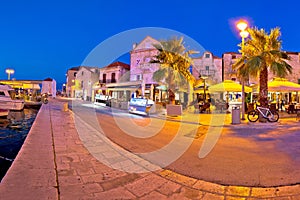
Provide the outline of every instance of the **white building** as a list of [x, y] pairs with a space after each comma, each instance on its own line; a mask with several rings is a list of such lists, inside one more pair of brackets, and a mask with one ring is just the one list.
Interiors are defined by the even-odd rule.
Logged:
[[54, 99], [56, 96], [56, 81], [54, 79], [50, 78], [47, 78], [43, 80], [42, 83], [42, 90], [41, 92], [42, 94], [47, 93], [47, 94], [52, 96]]
[[94, 101], [94, 92], [92, 88], [92, 87], [95, 83], [99, 81], [99, 68], [97, 67], [91, 67], [81, 66], [78, 71], [76, 75], [75, 84], [75, 97], [77, 98], [81, 98], [84, 100], [90, 101]]

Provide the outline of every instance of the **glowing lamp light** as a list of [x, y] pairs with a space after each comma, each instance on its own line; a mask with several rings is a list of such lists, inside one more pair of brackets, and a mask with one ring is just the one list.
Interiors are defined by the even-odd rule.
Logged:
[[244, 30], [240, 32], [240, 36], [243, 38], [247, 38], [249, 36], [249, 32]]
[[[236, 27], [239, 29], [241, 38], [242, 38], [242, 42], [241, 46], [242, 50], [242, 57], [244, 54], [244, 50], [243, 52], [244, 47], [245, 43], [244, 45], [245, 41], [243, 40], [249, 36], [249, 32], [247, 31], [246, 30], [248, 26], [248, 23], [244, 20], [242, 19], [237, 22]], [[245, 90], [244, 86], [245, 88], [244, 76], [242, 79], [242, 115], [241, 119], [243, 120], [245, 119], [244, 115], [245, 117]]]
[[8, 75], [8, 80], [10, 80], [10, 76], [12, 73], [13, 75], [15, 71], [14, 70], [14, 69], [6, 69], [5, 71]]
[[243, 20], [240, 20], [237, 24], [237, 28], [241, 31], [247, 30], [246, 29], [248, 26], [247, 22]]

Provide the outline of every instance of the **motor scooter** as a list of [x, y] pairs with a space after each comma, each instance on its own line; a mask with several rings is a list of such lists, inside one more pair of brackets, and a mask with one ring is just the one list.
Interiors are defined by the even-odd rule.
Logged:
[[48, 95], [49, 94], [45, 93], [43, 94], [42, 95], [42, 99], [41, 99], [44, 104], [47, 104], [48, 102]]

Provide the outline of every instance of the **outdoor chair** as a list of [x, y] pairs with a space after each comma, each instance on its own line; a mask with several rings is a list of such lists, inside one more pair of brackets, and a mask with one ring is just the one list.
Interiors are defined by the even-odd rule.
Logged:
[[254, 110], [254, 103], [249, 103], [248, 106], [247, 112], [249, 112], [253, 110]]
[[287, 112], [288, 114], [296, 112], [295, 111], [295, 105], [293, 104], [289, 104], [287, 110]]
[[194, 113], [198, 113], [196, 112], [200, 113], [200, 109], [198, 104], [194, 104]]
[[217, 111], [219, 111], [221, 113], [226, 110], [226, 104], [224, 103], [216, 103], [215, 106]]
[[269, 108], [272, 112], [276, 112], [277, 111], [276, 104], [277, 103], [271, 103], [269, 107]]
[[210, 103], [203, 103], [205, 104], [201, 107], [200, 111], [202, 114], [205, 110], [207, 113], [210, 113]]

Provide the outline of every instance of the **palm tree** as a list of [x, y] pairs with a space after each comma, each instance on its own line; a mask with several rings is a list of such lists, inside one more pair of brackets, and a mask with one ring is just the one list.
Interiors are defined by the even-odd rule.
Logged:
[[195, 80], [192, 74], [190, 73], [189, 68], [192, 64], [192, 58], [189, 56], [197, 52], [191, 51], [187, 51], [183, 44], [183, 37], [179, 38], [181, 39], [174, 38], [166, 41], [162, 41], [158, 44], [152, 45], [157, 49], [159, 53], [154, 58], [154, 59], [149, 62], [156, 63], [160, 64], [160, 69], [156, 71], [153, 75], [153, 79], [158, 82], [164, 81], [168, 85], [169, 93], [169, 99], [170, 103], [174, 100], [170, 94], [174, 94], [176, 87], [186, 85], [187, 82], [189, 86], [189, 98], [188, 103], [192, 102], [193, 98], [193, 85]]
[[287, 54], [281, 50], [282, 46], [281, 45], [282, 41], [279, 38], [281, 34], [278, 27], [271, 30], [269, 35], [264, 29], [259, 29], [255, 27], [247, 29], [250, 35], [250, 39], [246, 41], [244, 46], [241, 50], [243, 56], [236, 61], [233, 65], [233, 69], [237, 69], [238, 73], [243, 77], [247, 77], [248, 75], [259, 78], [259, 102], [261, 106], [266, 107], [268, 106], [268, 100], [267, 96], [268, 92], [268, 75], [269, 71], [276, 75], [280, 77], [285, 77], [287, 74], [292, 72], [292, 67], [285, 61], [290, 59]]

